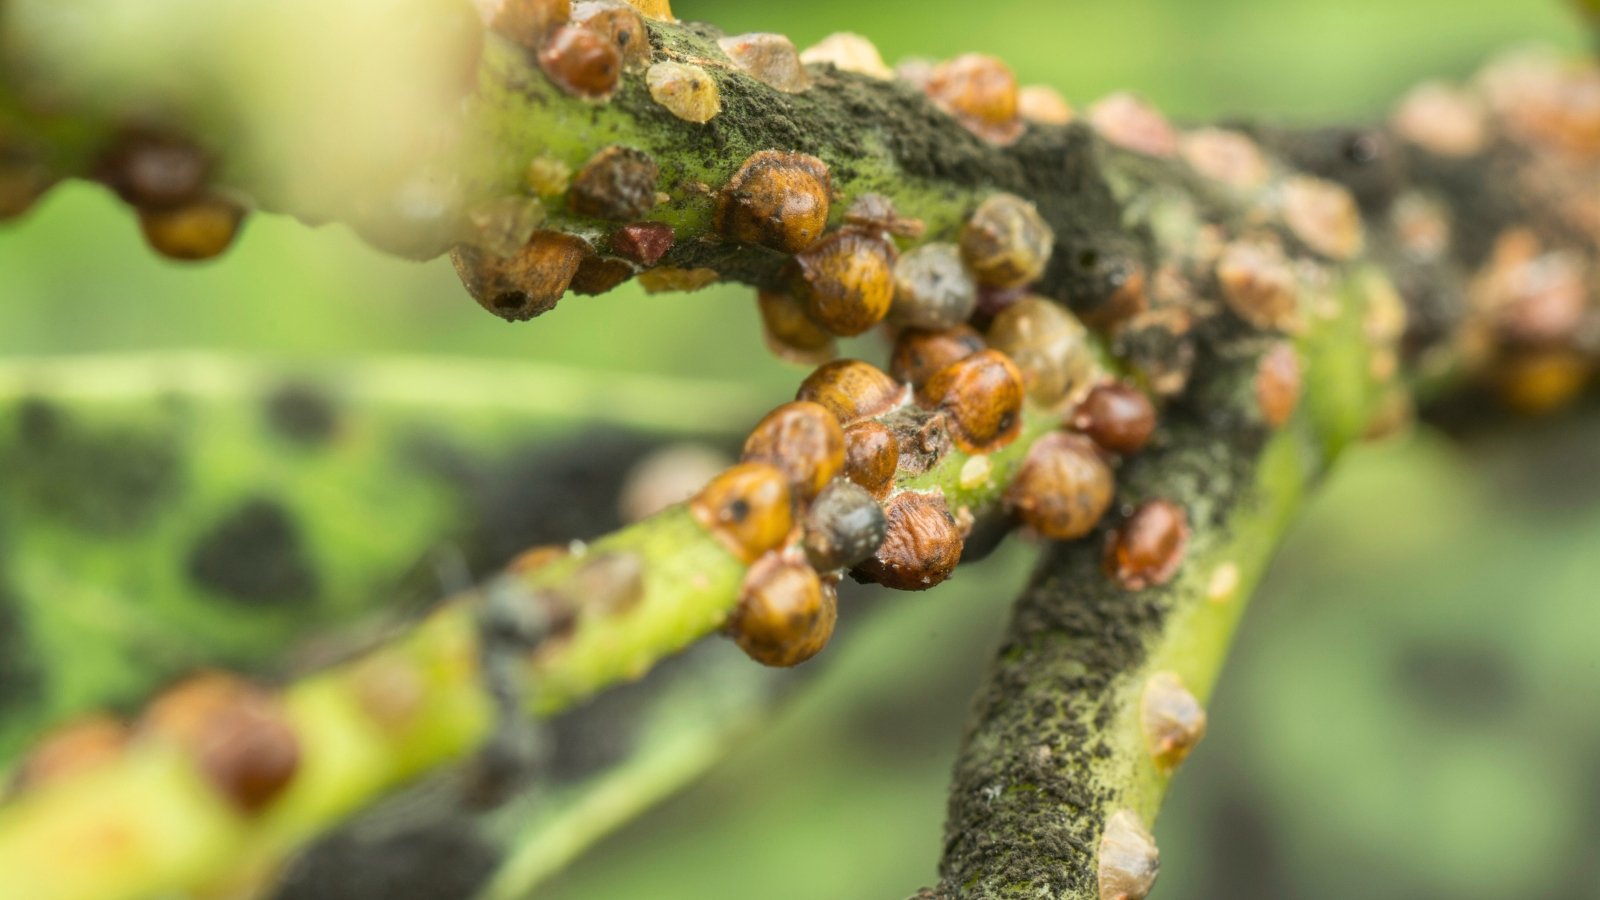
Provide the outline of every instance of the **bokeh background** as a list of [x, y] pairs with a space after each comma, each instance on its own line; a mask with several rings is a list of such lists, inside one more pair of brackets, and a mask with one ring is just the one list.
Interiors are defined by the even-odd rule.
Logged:
[[[1353, 453], [1299, 524], [1251, 611], [1212, 708], [1211, 734], [1186, 767], [1156, 828], [1165, 867], [1159, 898], [1600, 898], [1600, 428], [1582, 423], [1530, 424], [1500, 436], [1457, 439], [1426, 432]], [[130, 215], [97, 188], [61, 188], [24, 222], [0, 227], [0, 356], [218, 349], [305, 361], [403, 354], [534, 360], [596, 370], [680, 374], [741, 381], [781, 401], [801, 375], [763, 352], [754, 305], [740, 288], [648, 297], [630, 286], [603, 298], [569, 298], [555, 314], [511, 327], [477, 310], [444, 262], [421, 265], [379, 257], [344, 231], [258, 217], [224, 261], [196, 268], [165, 264], [143, 248]], [[934, 880], [946, 782], [968, 699], [1034, 553], [1015, 545], [930, 595], [899, 597], [855, 635], [780, 719], [696, 786], [622, 830], [540, 894], [567, 900], [631, 897], [889, 898]], [[1051, 83], [1080, 105], [1112, 89], [1135, 88], [1181, 119], [1244, 115], [1294, 122], [1373, 118], [1405, 86], [1427, 76], [1464, 76], [1496, 50], [1533, 40], [1578, 50], [1580, 29], [1558, 0], [876, 0], [674, 0], [679, 16], [714, 21], [729, 31], [781, 30], [803, 46], [841, 28], [868, 34], [891, 59], [979, 50], [1003, 55], [1025, 81]]]

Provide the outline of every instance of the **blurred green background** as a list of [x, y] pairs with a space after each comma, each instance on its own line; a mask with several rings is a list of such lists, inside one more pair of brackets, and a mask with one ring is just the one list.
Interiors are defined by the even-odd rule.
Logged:
[[[1543, 425], [1513, 437], [1458, 442], [1427, 433], [1352, 454], [1299, 526], [1253, 609], [1213, 705], [1211, 735], [1182, 774], [1156, 831], [1164, 853], [1160, 898], [1600, 898], [1600, 484], [1595, 426]], [[475, 308], [445, 263], [411, 264], [376, 256], [344, 231], [262, 217], [249, 224], [238, 247], [219, 264], [180, 269], [145, 251], [129, 214], [96, 188], [60, 189], [22, 223], [0, 227], [0, 356], [205, 348], [310, 360], [400, 354], [465, 355], [743, 380], [782, 400], [801, 374], [763, 352], [754, 307], [743, 289], [648, 297], [629, 287], [602, 298], [573, 297], [536, 323], [510, 327]], [[934, 880], [946, 780], [968, 698], [1033, 553], [1016, 545], [930, 595], [874, 601], [889, 604], [778, 722], [709, 778], [608, 841], [543, 894], [561, 900], [628, 897], [890, 898]], [[1428, 76], [1464, 76], [1496, 49], [1531, 40], [1581, 47], [1579, 30], [1558, 0], [1213, 0], [987, 0], [900, 0], [758, 3], [745, 0], [675, 0], [677, 14], [739, 30], [782, 30], [803, 46], [836, 29], [868, 34], [889, 58], [980, 50], [1005, 56], [1025, 81], [1052, 83], [1080, 106], [1111, 89], [1136, 88], [1182, 119], [1245, 114], [1295, 122], [1370, 117], [1409, 83]]]

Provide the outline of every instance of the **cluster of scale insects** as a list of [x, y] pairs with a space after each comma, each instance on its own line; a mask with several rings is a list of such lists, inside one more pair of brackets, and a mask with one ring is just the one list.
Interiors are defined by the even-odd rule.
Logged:
[[[750, 657], [768, 666], [797, 666], [826, 646], [838, 617], [837, 585], [846, 574], [902, 590], [924, 590], [947, 579], [965, 552], [1006, 529], [949, 503], [944, 490], [903, 485], [957, 458], [960, 489], [994, 486], [991, 458], [1021, 439], [1026, 420], [1052, 422], [1008, 479], [1000, 504], [1006, 517], [1051, 540], [1085, 539], [1112, 513], [1118, 461], [1145, 449], [1157, 430], [1152, 397], [1180, 393], [1184, 378], [1157, 370], [1137, 386], [1105, 376], [1086, 325], [1060, 304], [1032, 293], [1057, 243], [1050, 227], [1026, 199], [997, 192], [976, 203], [952, 240], [921, 243], [925, 226], [876, 193], [855, 197], [830, 230], [838, 195], [827, 164], [817, 157], [776, 147], [751, 154], [713, 194], [716, 239], [786, 256], [781, 286], [758, 292], [766, 342], [779, 357], [816, 367], [792, 401], [770, 412], [749, 435], [738, 463], [715, 474], [697, 457], [691, 485], [662, 488], [683, 472], [653, 470], [631, 517], [639, 519], [685, 498], [691, 516], [747, 569], [725, 630]], [[1323, 179], [1280, 171], [1249, 135], [1210, 127], [1181, 132], [1133, 95], [1116, 94], [1092, 106], [1083, 117], [1105, 142], [1127, 152], [1175, 161], [1241, 197], [1268, 192], [1281, 231], [1255, 226], [1240, 236], [1207, 229], [1191, 250], [1229, 314], [1267, 336], [1294, 334], [1304, 326], [1306, 285], [1321, 279], [1319, 265], [1351, 262], [1368, 250], [1362, 211], [1348, 190]], [[573, 215], [613, 226], [603, 240], [489, 221], [505, 237], [458, 245], [453, 259], [469, 292], [493, 314], [519, 321], [549, 310], [569, 290], [598, 294], [636, 276], [653, 289], [692, 289], [719, 278], [718, 272], [658, 266], [678, 241], [672, 225], [645, 220], [660, 201], [658, 162], [636, 148], [604, 147], [575, 173], [548, 157], [530, 163], [526, 181], [535, 195], [559, 198]], [[18, 770], [13, 790], [52, 780], [115, 754], [139, 733], [156, 732], [187, 747], [211, 780], [243, 812], [262, 809], [295, 775], [299, 751], [275, 695], [228, 676], [205, 675], [172, 689], [131, 727], [103, 718], [84, 719], [43, 743]], [[672, 20], [667, 0], [478, 0], [485, 23], [523, 47], [561, 91], [598, 103], [616, 95], [627, 72], [642, 73], [651, 99], [679, 120], [705, 125], [722, 113], [717, 80], [693, 61], [654, 60], [645, 19]], [[1473, 312], [1460, 333], [1493, 332], [1481, 341], [1532, 407], [1570, 398], [1591, 372], [1595, 315], [1584, 285], [1584, 260], [1515, 227], [1502, 233], [1471, 287]], [[971, 134], [1000, 147], [1016, 141], [1029, 125], [1063, 125], [1078, 116], [1053, 90], [1020, 86], [1001, 62], [978, 54], [890, 69], [867, 40], [839, 33], [801, 53], [783, 36], [750, 33], [718, 42], [731, 65], [779, 92], [800, 93], [813, 87], [808, 65], [912, 83]], [[159, 132], [126, 129], [90, 172], [135, 208], [150, 245], [174, 259], [208, 259], [232, 243], [243, 208], [210, 185], [211, 159], [192, 144]], [[1128, 510], [1106, 536], [1102, 570], [1130, 592], [1170, 582], [1183, 562], [1190, 529], [1183, 506], [1158, 497]], [[1491, 136], [1484, 100], [1434, 84], [1407, 96], [1391, 120], [1393, 134], [1434, 157], [1463, 160], [1485, 152]], [[1205, 710], [1176, 675], [1156, 672], [1142, 688], [1140, 718], [1152, 758], [1163, 771], [1176, 767], [1205, 732]], [[1504, 76], [1484, 90], [1489, 107], [1542, 140], [1576, 142], [1580, 159], [1599, 156], [1600, 129], [1582, 130], [1551, 88]], [[1123, 809], [1108, 818], [1098, 858], [1101, 897], [1144, 897], [1159, 870], [1155, 845], [1135, 815]], [[1382, 227], [1409, 266], [1442, 259], [1451, 242], [1448, 212], [1423, 194], [1403, 194], [1385, 212]], [[1174, 312], [1160, 298], [1195, 275], [1173, 268], [1128, 274], [1086, 319], [1103, 330]], [[1256, 368], [1253, 393], [1260, 422], [1275, 429], [1289, 421], [1301, 398], [1301, 360], [1290, 341], [1272, 336]], [[584, 560], [564, 592], [616, 613], [644, 592], [642, 557], [613, 551]], [[53, 181], [50, 174], [0, 141], [0, 218], [21, 214]], [[1380, 292], [1366, 323], [1375, 377], [1394, 376], [1393, 345], [1407, 324], [1398, 300]], [[887, 368], [836, 357], [836, 340], [882, 327], [893, 341]], [[384, 673], [372, 673], [362, 700], [377, 715], [398, 703]], [[536, 548], [509, 567], [520, 577], [565, 557], [568, 548]], [[1594, 200], [1573, 197], [1560, 210], [1600, 234]], [[1217, 601], [1237, 590], [1238, 569], [1219, 567], [1206, 592]], [[546, 624], [547, 634], [572, 627], [571, 597]]]

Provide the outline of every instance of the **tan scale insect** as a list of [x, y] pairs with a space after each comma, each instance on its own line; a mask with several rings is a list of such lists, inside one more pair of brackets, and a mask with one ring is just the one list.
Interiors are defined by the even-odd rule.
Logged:
[[589, 255], [588, 245], [580, 239], [559, 232], [539, 231], [512, 257], [500, 257], [468, 245], [460, 245], [452, 251], [452, 260], [463, 283], [475, 300], [488, 311], [509, 321], [525, 321], [554, 308], [570, 285], [584, 259]]
[[916, 388], [920, 387], [938, 371], [985, 349], [987, 345], [982, 335], [969, 326], [961, 325], [949, 329], [933, 331], [912, 328], [902, 331], [897, 338], [891, 354], [890, 372], [893, 377]]
[[1117, 92], [1093, 103], [1088, 112], [1088, 120], [1097, 132], [1108, 142], [1124, 149], [1149, 156], [1167, 158], [1176, 157], [1179, 147], [1178, 133], [1162, 114], [1142, 98], [1128, 92]]
[[936, 373], [918, 391], [918, 400], [923, 406], [944, 412], [950, 421], [950, 434], [957, 446], [969, 453], [988, 453], [1003, 448], [1020, 434], [1025, 389], [1022, 374], [1006, 355], [994, 350], [984, 350], [950, 365]]
[[237, 235], [244, 217], [244, 209], [231, 201], [216, 195], [208, 195], [189, 203], [171, 209], [139, 209], [138, 214], [140, 227], [145, 240], [152, 249], [170, 259], [187, 262], [205, 261], [219, 256], [231, 247]]
[[963, 258], [981, 284], [998, 288], [1022, 287], [1036, 280], [1044, 273], [1053, 249], [1054, 233], [1032, 204], [1014, 195], [1001, 193], [989, 197], [974, 212], [963, 227], [960, 243]]
[[1115, 476], [1093, 443], [1082, 435], [1054, 432], [1038, 440], [1030, 450], [1024, 463], [1006, 494], [1006, 505], [1024, 524], [1042, 536], [1054, 540], [1074, 540], [1090, 533], [1109, 510], [1115, 491]]
[[820, 404], [831, 411], [842, 424], [847, 426], [861, 420], [881, 416], [904, 403], [907, 396], [906, 387], [881, 370], [863, 360], [834, 360], [820, 367], [803, 381], [796, 395], [796, 400], [807, 400]]
[[986, 335], [989, 345], [1007, 355], [1022, 373], [1029, 397], [1043, 406], [1053, 406], [1070, 397], [1079, 396], [1087, 389], [1096, 367], [1096, 361], [1087, 330], [1075, 316], [1060, 305], [1043, 297], [1028, 295], [995, 315]]
[[800, 289], [812, 319], [835, 335], [850, 336], [861, 334], [887, 317], [894, 295], [894, 247], [881, 238], [853, 230], [843, 230], [795, 258], [804, 283]]
[[772, 464], [785, 474], [791, 497], [802, 504], [810, 502], [843, 470], [845, 457], [844, 434], [839, 422], [829, 409], [814, 402], [796, 401], [778, 407], [759, 422], [744, 443], [743, 461]]
[[1108, 817], [1098, 850], [1097, 865], [1098, 893], [1100, 900], [1143, 900], [1152, 891], [1160, 870], [1159, 852], [1154, 840], [1137, 814], [1131, 810], [1119, 809]]
[[781, 546], [793, 526], [790, 491], [783, 471], [767, 463], [742, 463], [732, 467], [714, 479], [690, 501], [689, 507], [693, 517], [738, 558], [748, 563]]
[[886, 498], [892, 488], [897, 471], [900, 453], [899, 439], [891, 429], [877, 421], [867, 420], [850, 425], [845, 430], [845, 477], [879, 499]]
[[1170, 672], [1157, 672], [1146, 681], [1141, 697], [1140, 710], [1141, 727], [1151, 756], [1161, 770], [1170, 771], [1179, 766], [1205, 735], [1207, 726], [1207, 715], [1202, 705], [1177, 674]]
[[629, 69], [638, 69], [650, 64], [651, 48], [645, 24], [639, 11], [623, 0], [581, 0], [573, 5], [571, 12], [572, 22], [605, 37], [616, 49], [624, 66]]
[[718, 39], [718, 45], [740, 69], [758, 81], [776, 90], [788, 93], [800, 93], [811, 87], [811, 80], [802, 63], [794, 44], [786, 36], [770, 33], [750, 33]]
[[1291, 343], [1283, 341], [1274, 344], [1260, 359], [1254, 378], [1254, 392], [1262, 419], [1272, 428], [1281, 428], [1288, 422], [1299, 403], [1302, 391], [1303, 375], [1298, 354]]
[[763, 325], [763, 335], [769, 350], [781, 359], [795, 363], [814, 366], [829, 362], [836, 354], [836, 342], [835, 335], [815, 322], [807, 310], [805, 303], [789, 291], [758, 291], [758, 305]]
[[966, 54], [935, 66], [923, 86], [924, 91], [936, 105], [953, 116], [968, 130], [987, 141], [1002, 145], [1013, 143], [1023, 132], [1023, 123], [1019, 114], [1019, 86], [1010, 68], [997, 58], [981, 54]]
[[707, 71], [699, 66], [671, 61], [653, 63], [646, 74], [646, 83], [652, 99], [679, 119], [705, 125], [721, 112], [720, 88]]
[[725, 236], [739, 243], [759, 245], [788, 253], [800, 253], [813, 247], [822, 239], [832, 201], [832, 184], [827, 166], [818, 158], [801, 153], [767, 150], [750, 156], [719, 195], [716, 213], [716, 228]]
[[824, 581], [803, 559], [775, 552], [765, 554], [752, 565], [743, 582], [738, 605], [728, 621], [727, 630], [741, 649], [755, 661], [771, 667], [792, 667], [810, 659], [823, 649], [831, 636], [837, 619], [837, 599], [833, 584]]
[[259, 813], [283, 792], [299, 769], [302, 751], [279, 698], [234, 676], [212, 671], [189, 678], [165, 692], [150, 706], [137, 727], [141, 737], [153, 737], [177, 745], [190, 755], [209, 781], [231, 803], [245, 813]]
[[887, 66], [875, 45], [868, 39], [858, 34], [841, 32], [830, 35], [800, 54], [801, 62], [807, 65], [830, 65], [841, 71], [862, 75], [881, 80], [891, 80], [894, 76], [893, 71]]

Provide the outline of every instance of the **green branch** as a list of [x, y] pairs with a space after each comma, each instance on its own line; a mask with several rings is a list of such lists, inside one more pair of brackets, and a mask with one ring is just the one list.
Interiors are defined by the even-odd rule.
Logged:
[[[479, 34], [447, 0], [416, 0], [416, 18], [366, 20], [354, 4], [323, 21], [302, 2], [206, 10], [194, 30], [168, 28], [186, 0], [128, 11], [109, 0], [80, 0], [79, 18], [44, 0], [12, 0], [3, 27], [12, 59], [0, 128], [27, 172], [106, 179], [149, 216], [170, 213], [115, 166], [133, 125], [154, 127], [217, 163], [187, 205], [238, 196], [313, 221], [344, 221], [384, 248], [425, 257], [455, 246], [458, 268], [481, 304], [511, 319], [543, 313], [570, 287], [600, 290], [634, 274], [663, 287], [726, 279], [783, 292], [824, 263], [796, 256], [830, 226], [865, 249], [839, 263], [852, 278], [924, 240], [952, 241], [988, 199], [1005, 191], [1034, 202], [1042, 219], [991, 230], [1015, 246], [963, 246], [966, 268], [990, 277], [984, 300], [1003, 306], [1006, 288], [1029, 287], [1095, 325], [1109, 366], [1165, 403], [1154, 451], [1120, 470], [1120, 496], [1142, 510], [1055, 550], [1020, 605], [958, 769], [941, 891], [956, 896], [1096, 896], [1117, 879], [1140, 896], [1154, 862], [1125, 809], [1148, 822], [1168, 776], [1155, 768], [1193, 740], [1193, 703], [1208, 692], [1243, 601], [1301, 493], [1342, 449], [1415, 391], [1428, 400], [1488, 385], [1524, 408], [1557, 408], [1587, 386], [1594, 372], [1596, 225], [1584, 198], [1598, 164], [1579, 74], [1545, 60], [1487, 74], [1480, 93], [1412, 96], [1387, 130], [1180, 132], [1133, 98], [1112, 98], [1072, 124], [1024, 124], [993, 61], [966, 58], [911, 82], [812, 65], [806, 88], [751, 76], [705, 27], [650, 21], [650, 62], [701, 70], [606, 67], [594, 33]], [[517, 703], [540, 716], [575, 704], [723, 626], [739, 604], [750, 561], [691, 508], [677, 507], [543, 565], [513, 568], [371, 653], [256, 699], [275, 734], [299, 737], [292, 773], [260, 771], [267, 761], [197, 755], [187, 733], [151, 727], [104, 765], [24, 791], [0, 810], [0, 894], [109, 899], [265, 877], [287, 853], [403, 782], [478, 752]], [[1029, 406], [1011, 438], [1012, 413], [991, 417], [1001, 440], [978, 456], [929, 440], [893, 478], [897, 490], [930, 490], [969, 525], [997, 515], [1027, 453], [1066, 412]], [[958, 405], [996, 403], [1010, 383], [918, 407], [904, 398], [871, 414], [906, 437], [959, 433]], [[661, 98], [663, 73], [716, 89], [720, 113], [686, 115]], [[363, 694], [374, 669], [412, 688], [398, 710]], [[843, 334], [876, 324], [858, 308], [830, 320], [816, 292], [810, 313]], [[1163, 685], [1157, 742], [1145, 731], [1146, 684]], [[234, 790], [271, 776], [285, 777], [264, 808]], [[297, 78], [263, 79], [257, 65], [281, 56]], [[732, 521], [788, 501], [726, 506]]]

